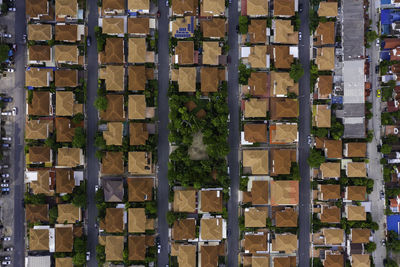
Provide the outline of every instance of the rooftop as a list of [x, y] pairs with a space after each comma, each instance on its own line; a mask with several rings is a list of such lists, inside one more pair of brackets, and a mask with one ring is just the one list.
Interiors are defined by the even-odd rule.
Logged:
[[109, 121], [123, 121], [125, 120], [124, 107], [124, 96], [122, 95], [114, 95], [108, 94], [107, 96], [106, 94], [107, 102], [107, 107], [106, 111], [100, 111], [100, 117], [102, 120]]
[[81, 221], [81, 208], [77, 207], [72, 204], [59, 204], [57, 205], [58, 211], [58, 215], [57, 222], [61, 224], [68, 223], [75, 223], [79, 221]]
[[174, 195], [173, 208], [174, 212], [182, 212], [195, 213], [196, 209], [196, 195], [197, 191], [195, 190], [176, 190], [174, 191]]
[[245, 100], [244, 103], [244, 114], [245, 118], [266, 118], [268, 109], [268, 103], [266, 99], [262, 99], [250, 98], [249, 100]]
[[266, 221], [268, 217], [268, 208], [264, 207], [256, 208], [257, 207], [252, 207], [250, 208], [246, 208], [244, 214], [245, 220], [244, 225], [245, 223], [245, 227], [252, 227], [250, 228], [259, 227], [266, 227]]
[[124, 173], [124, 169], [123, 152], [115, 152], [107, 151], [103, 157], [102, 160], [101, 169], [101, 173], [105, 175], [120, 175]]
[[106, 238], [105, 247], [106, 261], [121, 261], [123, 260], [124, 240], [124, 236], [114, 236], [110, 235], [105, 237]]
[[341, 198], [341, 194], [340, 185], [338, 184], [320, 184], [319, 187], [321, 194], [320, 200], [328, 200], [337, 199]]
[[251, 174], [256, 175], [266, 175], [269, 173], [268, 164], [268, 150], [243, 150], [243, 167], [246, 168], [250, 168], [251, 172]]
[[347, 169], [346, 169], [348, 178], [349, 177], [365, 177], [367, 176], [366, 171], [366, 163], [362, 162], [349, 162], [347, 165]]
[[327, 207], [323, 206], [323, 207], [320, 218], [321, 222], [326, 223], [340, 223], [341, 217], [341, 209], [335, 206], [329, 207]]
[[124, 230], [124, 222], [123, 218], [124, 214], [124, 209], [120, 208], [106, 208], [105, 225], [105, 231], [108, 233], [122, 233]]
[[152, 162], [152, 156], [151, 152], [137, 151], [132, 151], [128, 152], [128, 169], [129, 173], [141, 175], [144, 174], [151, 174], [153, 173]]
[[272, 181], [270, 182], [271, 200], [271, 204], [272, 206], [283, 205], [298, 205], [299, 201], [299, 182], [297, 181], [283, 180], [281, 181]]
[[272, 251], [283, 251], [288, 254], [297, 252], [298, 246], [298, 242], [297, 235], [291, 234], [275, 234], [275, 239], [272, 239]]
[[288, 44], [298, 44], [299, 39], [298, 34], [298, 32], [294, 31], [294, 26], [291, 24], [291, 20], [286, 20], [276, 19], [272, 21], [275, 23], [274, 40], [275, 43]]
[[138, 202], [149, 201], [153, 199], [153, 195], [154, 179], [152, 178], [129, 178], [127, 179], [128, 189], [128, 198], [130, 202]]

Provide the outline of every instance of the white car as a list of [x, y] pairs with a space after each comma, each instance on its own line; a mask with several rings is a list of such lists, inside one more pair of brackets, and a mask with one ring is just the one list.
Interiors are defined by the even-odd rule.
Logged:
[[300, 42], [302, 39], [302, 33], [300, 31], [298, 35]]
[[2, 176], [0, 177], [4, 178], [8, 178], [11, 176], [7, 173], [5, 173], [0, 175]]
[[11, 241], [11, 237], [3, 237], [3, 241]]
[[86, 261], [89, 261], [90, 259], [90, 252], [86, 252]]
[[3, 37], [7, 38], [11, 38], [13, 36], [10, 34], [5, 33], [4, 35], [3, 33]]
[[1, 139], [4, 141], [11, 141], [12, 140], [11, 137], [2, 137]]
[[7, 68], [6, 71], [9, 72], [15, 72], [15, 69], [11, 68]]
[[4, 111], [6, 112], [1, 112], [1, 115], [6, 116], [11, 116], [12, 114], [12, 112], [10, 111]]
[[11, 261], [2, 261], [1, 264], [4, 265], [11, 265]]
[[99, 185], [95, 185], [95, 191], [96, 193], [99, 189]]
[[170, 1], [166, 0], [166, 7], [169, 7], [169, 2]]
[[17, 107], [15, 107], [12, 109], [12, 113], [14, 116], [18, 114], [18, 110]]
[[0, 187], [9, 187], [9, 184], [0, 184]]

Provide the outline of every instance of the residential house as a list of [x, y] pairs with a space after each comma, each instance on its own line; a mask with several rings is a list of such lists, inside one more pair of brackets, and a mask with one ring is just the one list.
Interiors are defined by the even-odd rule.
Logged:
[[102, 33], [109, 35], [113, 35], [122, 36], [126, 33], [125, 18], [123, 17], [109, 17], [105, 18], [100, 18], [99, 20], [101, 21], [102, 25]]
[[80, 64], [79, 57], [79, 53], [78, 46], [76, 45], [55, 45], [54, 48], [54, 61], [59, 64]]
[[108, 94], [106, 95], [107, 101], [107, 107], [105, 111], [100, 111], [100, 117], [102, 120], [109, 121], [125, 121], [124, 100], [124, 95]]
[[270, 98], [270, 116], [271, 120], [279, 120], [287, 118], [297, 118], [299, 115], [299, 104], [297, 99], [281, 98]]
[[349, 257], [351, 257], [351, 262], [352, 266], [357, 267], [370, 266], [371, 264], [370, 259], [370, 255], [368, 254], [353, 254]]
[[145, 123], [130, 122], [129, 124], [130, 144], [131, 145], [145, 145], [149, 137], [149, 132], [147, 128], [147, 124]]
[[244, 117], [247, 118], [265, 118], [267, 117], [268, 107], [268, 101], [265, 99], [250, 98], [249, 100], [244, 100], [242, 103], [242, 109], [244, 112]]
[[340, 176], [340, 162], [325, 162], [321, 164], [320, 168], [321, 174], [321, 178], [325, 179], [326, 178], [339, 178]]
[[114, 65], [108, 65], [104, 68], [100, 68], [99, 74], [99, 78], [105, 80], [105, 85], [106, 91], [116, 91], [120, 92], [124, 91], [124, 77], [125, 71], [124, 66]]
[[366, 158], [367, 145], [367, 143], [363, 142], [350, 142], [344, 144], [344, 148], [343, 155], [346, 157]]
[[269, 129], [270, 131], [270, 143], [273, 144], [287, 144], [294, 143], [298, 141], [298, 130], [297, 123], [274, 123], [276, 124], [271, 124]]
[[192, 15], [197, 15], [198, 1], [192, 0], [172, 0], [172, 11], [173, 15], [177, 16]]
[[74, 171], [70, 169], [57, 168], [55, 169], [56, 179], [56, 193], [61, 195], [66, 194], [71, 194], [73, 191], [75, 187]]
[[296, 261], [296, 256], [282, 256], [284, 257], [278, 256], [280, 257], [275, 256], [273, 259], [273, 266], [276, 267], [295, 267], [297, 266]]
[[50, 163], [51, 165], [52, 161], [52, 151], [49, 147], [41, 146], [30, 146], [28, 150], [28, 156], [29, 160], [27, 160], [29, 163], [30, 164]]
[[244, 173], [248, 173], [254, 175], [268, 175], [269, 171], [268, 166], [268, 150], [243, 150], [243, 165]]
[[251, 19], [249, 24], [248, 27], [248, 37], [251, 44], [265, 44], [267, 40], [267, 35], [266, 31], [267, 25], [267, 21], [264, 19]]
[[295, 0], [274, 0], [274, 5], [273, 16], [284, 17], [291, 17], [295, 15], [295, 9], [296, 11], [295, 4]]
[[282, 175], [286, 175], [291, 173], [291, 169], [292, 163], [297, 161], [296, 156], [296, 150], [290, 149], [272, 149], [271, 151], [272, 155], [271, 156], [272, 164], [271, 175], [273, 176]]
[[115, 145], [116, 146], [122, 146], [123, 133], [123, 129], [124, 127], [122, 122], [108, 122], [107, 125], [107, 130], [103, 131], [103, 137], [105, 141], [107, 146]]
[[32, 193], [36, 195], [37, 194], [43, 194], [47, 196], [51, 196], [54, 195], [54, 180], [51, 179], [50, 175], [49, 170], [33, 170], [31, 171], [26, 171], [25, 174], [25, 183], [29, 183], [29, 187]]
[[175, 55], [172, 61], [176, 64], [183, 65], [192, 65], [195, 63], [195, 59], [194, 42], [192, 41], [179, 41], [178, 40], [177, 45], [175, 48]]
[[82, 40], [82, 36], [84, 32], [84, 27], [81, 27], [84, 25], [68, 24], [56, 24], [55, 27], [55, 41], [68, 42], [74, 43]]
[[296, 84], [293, 79], [290, 78], [290, 74], [287, 72], [281, 72], [271, 71], [270, 74], [270, 95], [276, 97], [285, 97], [290, 93], [294, 93], [298, 95], [299, 86], [297, 82]]
[[106, 16], [107, 15], [114, 15], [121, 14], [125, 13], [125, 7], [126, 3], [125, 0], [103, 0], [102, 3], [102, 12], [104, 12]]
[[38, 0], [34, 1], [28, 0], [29, 1], [25, 1], [25, 10], [27, 19], [35, 19], [39, 20], [43, 17], [45, 17], [49, 15], [50, 3], [46, 0]]
[[127, 20], [127, 33], [129, 34], [140, 35], [144, 36], [150, 34], [150, 23], [151, 19], [150, 18], [142, 17], [128, 17]]
[[220, 82], [225, 80], [226, 73], [225, 69], [219, 69], [216, 67], [201, 67], [200, 71], [201, 83], [201, 87], [200, 89], [203, 94], [206, 95], [211, 92], [217, 92]]
[[78, 84], [78, 71], [76, 70], [62, 69], [58, 69], [60, 70], [55, 70], [55, 86], [58, 87], [76, 87]]
[[200, 221], [200, 240], [207, 241], [221, 241], [221, 240], [226, 238], [226, 220], [220, 217], [209, 217], [203, 216], [201, 220]]
[[324, 201], [335, 200], [341, 198], [341, 194], [340, 185], [338, 184], [319, 184], [318, 187], [318, 200]]
[[320, 219], [322, 223], [336, 223], [334, 224], [340, 223], [341, 217], [341, 209], [335, 206], [331, 206], [331, 207], [323, 205], [321, 207], [321, 213], [318, 214], [319, 218]]
[[370, 241], [371, 234], [371, 230], [366, 228], [352, 228], [350, 231], [350, 237], [351, 243], [357, 243], [355, 244], [362, 243], [369, 243]]
[[248, 80], [248, 86], [244, 86], [242, 87], [247, 87], [248, 91], [248, 93], [252, 96], [263, 96], [267, 95], [267, 81], [269, 77], [268, 76], [267, 72], [251, 72], [250, 76]]
[[328, 22], [319, 22], [319, 23], [314, 35], [314, 45], [317, 46], [330, 45], [334, 45], [335, 43], [335, 22], [331, 21], [326, 21]]
[[292, 23], [291, 20], [287, 20], [275, 19], [272, 21], [272, 25], [274, 30], [274, 41], [275, 43], [288, 44], [298, 44], [299, 39], [298, 32], [294, 31], [294, 26], [290, 23]]
[[83, 113], [83, 105], [75, 102], [75, 96], [73, 92], [71, 91], [56, 91], [56, 116], [71, 116], [75, 115], [79, 113]]
[[101, 171], [102, 175], [122, 175], [124, 172], [124, 167], [123, 152], [116, 152], [106, 151], [104, 156], [102, 158]]
[[106, 261], [121, 261], [123, 260], [124, 240], [124, 236], [121, 236], [107, 235], [105, 239], [106, 239], [105, 246]]
[[174, 222], [173, 226], [172, 227], [172, 234], [171, 236], [173, 240], [192, 240], [196, 239], [196, 220], [193, 218], [190, 218], [186, 219], [180, 219]]
[[281, 46], [272, 46], [272, 54], [274, 62], [274, 67], [277, 69], [291, 69], [291, 65], [294, 63], [294, 59], [299, 57], [298, 56], [298, 51], [297, 47], [291, 46], [285, 46], [279, 45]]
[[200, 14], [202, 17], [217, 16], [224, 16], [225, 14], [225, 4], [224, 0], [202, 0], [200, 6]]
[[149, 239], [149, 237], [144, 235], [129, 235], [128, 238], [128, 250], [129, 256], [128, 254], [128, 259], [132, 261], [144, 261], [146, 257], [147, 240], [145, 239]]
[[147, 51], [146, 40], [143, 36], [142, 38], [129, 38], [128, 41], [128, 62], [131, 63], [145, 63], [149, 62], [150, 63], [154, 62], [154, 51]]
[[264, 69], [269, 68], [269, 57], [267, 51], [267, 46], [257, 45], [258, 46], [245, 47], [241, 47], [240, 54], [241, 58], [247, 61], [251, 68], [258, 69]]
[[180, 244], [178, 248], [177, 256], [178, 258], [178, 265], [180, 266], [195, 267], [196, 265], [196, 246], [194, 245], [190, 245]]
[[284, 208], [284, 209], [277, 211], [275, 211], [275, 223], [276, 227], [297, 227], [298, 225], [298, 213], [295, 209], [291, 208]]
[[318, 16], [323, 17], [334, 17], [338, 16], [338, 3], [335, 1], [322, 1], [319, 3]]
[[65, 225], [61, 226], [56, 226], [55, 229], [55, 252], [72, 252], [73, 248], [73, 226], [71, 225]]
[[271, 199], [270, 200], [272, 206], [287, 205], [298, 205], [299, 201], [299, 183], [298, 181], [288, 180], [283, 180], [279, 181], [271, 181], [270, 184]]
[[344, 266], [345, 262], [344, 260], [344, 256], [339, 252], [339, 254], [331, 254], [331, 252], [325, 251], [325, 259], [321, 262], [323, 262], [324, 266]]
[[201, 29], [203, 34], [203, 38], [212, 38], [214, 39], [225, 38], [226, 33], [227, 23], [225, 18], [211, 18], [213, 19], [206, 20], [202, 20], [200, 26], [201, 24]]
[[174, 195], [173, 208], [174, 212], [182, 212], [195, 213], [197, 204], [196, 198], [197, 190], [187, 189], [185, 190], [174, 190]]
[[298, 242], [297, 235], [293, 234], [288, 234], [284, 233], [286, 234], [275, 234], [275, 238], [273, 239], [272, 240], [271, 252], [283, 252], [287, 254], [296, 253], [296, 252], [298, 248]]
[[204, 245], [199, 245], [199, 257], [198, 261], [201, 262], [201, 266], [208, 266], [213, 267], [218, 266], [218, 261], [220, 256], [224, 256], [225, 254], [225, 243], [221, 243], [217, 245], [212, 244]]
[[318, 67], [318, 70], [323, 71], [333, 71], [335, 66], [335, 48], [333, 47], [323, 47], [321, 48], [317, 48], [317, 50], [315, 62]]
[[81, 221], [82, 219], [81, 208], [76, 206], [72, 204], [58, 204], [57, 206], [58, 212], [57, 223], [62, 224], [68, 223], [70, 224], [74, 224]]
[[78, 19], [78, 4], [77, 0], [56, 0], [55, 3], [55, 12], [56, 20], [76, 19]]
[[147, 229], [148, 230], [154, 230], [154, 219], [150, 219], [146, 218], [145, 208], [129, 208], [128, 211], [128, 232], [131, 233], [145, 233]]
[[49, 133], [52, 132], [53, 122], [52, 120], [27, 120], [25, 124], [25, 139], [38, 140], [43, 140], [48, 138], [49, 137]]
[[82, 149], [78, 148], [74, 148], [64, 147], [63, 148], [59, 148], [57, 154], [57, 162], [59, 167], [76, 167], [82, 165], [84, 165], [84, 158]]
[[32, 99], [30, 103], [28, 101], [27, 106], [27, 115], [36, 116], [48, 116], [52, 115], [51, 95], [51, 93], [47, 91], [33, 91], [32, 95]]
[[31, 222], [35, 223], [40, 222], [48, 222], [49, 220], [49, 205], [47, 204], [26, 204], [25, 207], [25, 217], [27, 222]]
[[[144, 91], [146, 87], [147, 80], [146, 69], [144, 65], [136, 65], [134, 66], [128, 66], [128, 90], [133, 91]], [[122, 83], [123, 81], [123, 75], [122, 77]], [[114, 75], [117, 74], [116, 72]], [[119, 77], [118, 80], [119, 82]]]
[[345, 233], [343, 229], [329, 228], [323, 228], [322, 231], [324, 237], [324, 241], [325, 245], [330, 245], [330, 246], [334, 245], [339, 246], [344, 246], [345, 242]]
[[366, 177], [366, 164], [363, 162], [348, 162], [346, 166], [346, 173], [347, 177]]
[[342, 157], [342, 141], [340, 140], [324, 140], [324, 147], [325, 157], [331, 159], [341, 159]]
[[243, 245], [245, 253], [250, 253], [254, 255], [263, 254], [268, 253], [269, 250], [268, 245], [268, 240], [269, 234], [265, 232], [258, 232], [256, 233], [245, 233]]
[[53, 34], [53, 30], [52, 25], [48, 24], [28, 24], [27, 32], [28, 40], [31, 41], [47, 41], [52, 39]]
[[146, 13], [144, 14], [149, 13], [150, 7], [150, 1], [148, 0], [128, 0], [128, 2], [127, 9], [131, 12], [140, 12], [141, 14]]
[[175, 18], [175, 20], [170, 21], [169, 28], [169, 32], [171, 32], [173, 37], [178, 38], [189, 38], [194, 36], [194, 32], [197, 28], [197, 24], [196, 17], [192, 16], [186, 16], [182, 18]]
[[260, 143], [266, 143], [267, 141], [267, 124], [263, 123], [245, 123], [244, 126], [244, 130], [242, 133], [242, 143], [243, 145], [247, 144]]
[[245, 222], [244, 221], [245, 227], [252, 228], [262, 228], [266, 227], [266, 221], [268, 217], [268, 208], [266, 207], [252, 207], [248, 208], [245, 208], [244, 212]]
[[29, 67], [25, 72], [25, 86], [30, 87], [49, 87], [50, 83], [53, 79], [53, 73], [52, 69], [48, 69], [36, 68]]
[[115, 63], [113, 64], [123, 64], [125, 60], [124, 61], [125, 56], [124, 53], [124, 39], [122, 38], [114, 38], [108, 37], [110, 38], [106, 38], [106, 42], [104, 51], [100, 53], [100, 58], [102, 63], [109, 64]]
[[[44, 226], [43, 228], [39, 227], [29, 229], [29, 251], [49, 251], [50, 249], [50, 243], [54, 246], [54, 240], [55, 239], [50, 239], [50, 234], [54, 238], [54, 229], [50, 229], [48, 225], [47, 227]], [[54, 250], [54, 247], [52, 249]]]
[[331, 75], [321, 75], [317, 78], [317, 82], [316, 87], [318, 91], [318, 99], [330, 99], [332, 94], [333, 80], [333, 76]]
[[197, 77], [196, 68], [194, 67], [180, 67], [177, 72], [178, 76], [177, 79], [179, 88], [179, 92], [195, 92], [196, 90], [196, 75]]
[[366, 220], [366, 216], [365, 207], [363, 206], [358, 206], [346, 205], [345, 210], [346, 216], [349, 221], [364, 221]]
[[314, 116], [315, 126], [319, 128], [330, 128], [331, 126], [331, 110], [329, 105], [315, 105], [315, 112]]
[[50, 46], [48, 45], [33, 45], [28, 47], [28, 63], [31, 64], [50, 64], [52, 61], [52, 50]]
[[347, 186], [345, 189], [345, 200], [352, 201], [366, 201], [367, 199], [367, 197], [366, 186]]
[[125, 227], [124, 224], [124, 212], [125, 212], [123, 208], [106, 208], [105, 223], [105, 231], [108, 233], [123, 233]]
[[153, 200], [153, 198], [154, 178], [127, 178], [128, 190], [128, 198], [129, 202], [140, 202], [149, 201]]
[[107, 202], [123, 202], [124, 194], [124, 184], [122, 179], [120, 178], [102, 178], [102, 185], [104, 193], [104, 200]]
[[202, 61], [203, 65], [219, 65], [219, 58], [222, 54], [222, 50], [220, 46], [219, 47], [219, 42], [205, 41], [203, 41], [203, 48]]
[[132, 174], [143, 175], [153, 174], [152, 154], [151, 152], [139, 151], [130, 151], [132, 152], [128, 152], [128, 172]]
[[[269, 1], [261, 0], [247, 0], [245, 4], [246, 4], [246, 8], [245, 8], [247, 15], [247, 16], [254, 17], [264, 17], [268, 16], [268, 9]], [[244, 7], [241, 8], [244, 9]]]

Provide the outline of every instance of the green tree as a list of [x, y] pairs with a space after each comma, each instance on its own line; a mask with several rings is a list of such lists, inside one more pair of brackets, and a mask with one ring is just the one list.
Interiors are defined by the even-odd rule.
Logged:
[[79, 266], [84, 265], [86, 262], [86, 257], [85, 253], [75, 253], [75, 255], [73, 257], [73, 264]]
[[374, 42], [378, 37], [378, 34], [374, 31], [368, 31], [366, 34], [366, 39], [368, 43]]
[[246, 34], [248, 31], [248, 17], [246, 16], [240, 16], [239, 19], [239, 30], [240, 34]]
[[49, 208], [49, 218], [50, 224], [54, 224], [56, 221], [58, 217], [58, 209], [56, 205], [54, 208], [53, 206], [50, 210]]
[[376, 247], [376, 243], [374, 242], [370, 242], [366, 244], [365, 244], [364, 248], [366, 249], [368, 253], [371, 253], [375, 251], [377, 246]]
[[30, 194], [29, 192], [25, 192], [24, 197], [24, 203], [27, 204], [46, 204], [46, 196], [43, 194]]
[[8, 59], [8, 55], [10, 48], [9, 46], [5, 44], [1, 44], [0, 47], [0, 62], [3, 62]]
[[168, 224], [169, 224], [171, 227], [176, 220], [176, 216], [175, 213], [174, 213], [170, 211], [168, 211], [166, 215], [166, 219]]
[[155, 201], [149, 201], [151, 202], [146, 202], [146, 206], [145, 207], [146, 213], [153, 215], [156, 215], [157, 213], [157, 205]]
[[96, 258], [98, 262], [99, 266], [103, 266], [102, 265], [105, 261], [105, 246], [99, 245], [97, 245], [96, 248]]
[[74, 135], [72, 143], [72, 146], [76, 148], [84, 148], [86, 143], [86, 136], [83, 128], [81, 127], [77, 127], [76, 129], [75, 127]]
[[74, 252], [77, 253], [86, 253], [86, 241], [82, 238], [77, 237], [74, 239], [73, 248]]
[[72, 117], [72, 121], [74, 124], [78, 124], [84, 120], [84, 115], [82, 113], [78, 113], [76, 114]]
[[102, 111], [106, 111], [107, 109], [108, 101], [106, 97], [102, 96], [97, 96], [95, 100], [94, 105], [95, 106], [97, 110]]
[[342, 123], [338, 121], [334, 122], [331, 127], [330, 133], [333, 139], [338, 140], [340, 140], [344, 132], [344, 127]]
[[301, 64], [300, 63], [296, 63], [291, 65], [290, 76], [295, 82], [298, 82], [303, 75], [304, 74], [304, 70]]
[[387, 154], [391, 153], [392, 149], [392, 148], [391, 146], [387, 144], [383, 144], [381, 148], [381, 153], [386, 154]]
[[239, 83], [242, 84], [248, 84], [248, 80], [251, 74], [251, 69], [246, 67], [246, 65], [241, 63], [240, 62], [239, 69]]
[[322, 138], [327, 137], [328, 133], [328, 129], [326, 128], [317, 128], [313, 131], [316, 136]]
[[316, 149], [311, 149], [310, 152], [309, 159], [308, 157], [307, 161], [310, 167], [316, 168], [320, 166], [324, 161], [325, 163], [325, 157], [323, 156], [321, 151]]
[[103, 137], [101, 132], [99, 132], [96, 134], [95, 141], [95, 146], [100, 149], [102, 150], [106, 149], [106, 142]]
[[386, 258], [384, 261], [384, 266], [387, 267], [398, 267], [398, 266], [397, 262], [390, 258]]
[[243, 191], [247, 191], [247, 187], [249, 179], [247, 176], [245, 177], [241, 177], [240, 180], [239, 190]]

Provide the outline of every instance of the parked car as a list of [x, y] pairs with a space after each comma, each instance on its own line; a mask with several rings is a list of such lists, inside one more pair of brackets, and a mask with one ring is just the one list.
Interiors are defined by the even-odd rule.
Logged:
[[23, 43], [26, 43], [27, 35], [25, 33], [23, 36]]
[[380, 39], [377, 39], [376, 42], [376, 46], [379, 47], [380, 47]]
[[239, 25], [237, 25], [236, 28], [236, 32], [239, 33]]
[[4, 260], [11, 260], [11, 257], [10, 256], [6, 256], [5, 255]]
[[12, 251], [15, 249], [12, 247], [8, 247], [3, 249], [5, 250], [3, 251], [9, 251], [7, 252]]
[[11, 237], [10, 236], [6, 236], [1, 239], [4, 241], [11, 241]]
[[17, 115], [18, 111], [17, 107], [13, 107], [12, 112], [12, 113], [14, 116]]
[[8, 179], [2, 179], [1, 182], [4, 183], [9, 183], [10, 180]]
[[303, 10], [303, 5], [301, 2], [299, 5], [299, 12], [302, 12]]
[[1, 191], [4, 192], [9, 192], [10, 190], [10, 188], [1, 188]]
[[170, 1], [166, 0], [166, 7], [169, 7], [169, 2]]
[[1, 112], [1, 115], [4, 116], [11, 116], [12, 114], [12, 112], [10, 111], [4, 111], [6, 112]]
[[13, 68], [7, 68], [6, 71], [9, 72], [15, 72], [15, 69]]
[[97, 192], [99, 188], [99, 185], [95, 185], [95, 192]]
[[300, 31], [298, 35], [299, 39], [300, 42], [302, 39], [302, 32]]
[[311, 145], [312, 141], [311, 136], [308, 136], [307, 139], [308, 144]]
[[384, 191], [382, 189], [380, 192], [380, 199], [383, 200], [385, 199]]
[[86, 40], [87, 46], [90, 47], [91, 45], [91, 38], [89, 35]]
[[2, 261], [2, 263], [1, 261], [2, 265], [11, 265], [11, 261]]
[[11, 145], [7, 143], [3, 143], [2, 146], [4, 148], [9, 148], [10, 146]]
[[12, 36], [12, 35], [8, 33], [4, 33], [3, 36], [3, 37], [7, 38], [11, 38]]
[[86, 261], [89, 261], [90, 259], [90, 252], [86, 252]]
[[10, 97], [0, 97], [0, 101], [1, 100], [4, 102], [12, 102], [13, 99]]
[[2, 191], [2, 195], [8, 195], [9, 193], [9, 191]]
[[377, 98], [380, 98], [381, 96], [381, 89], [377, 89]]
[[1, 139], [4, 141], [11, 141], [11, 137], [2, 137]]
[[9, 178], [10, 177], [9, 173], [4, 173], [0, 175], [2, 176], [0, 177], [5, 178]]
[[0, 165], [0, 169], [6, 169], [10, 166], [7, 165]]
[[157, 11], [157, 18], [160, 18], [161, 14], [160, 11]]
[[14, 7], [12, 7], [7, 9], [9, 10], [7, 11], [14, 12], [16, 11], [16, 8]]
[[0, 187], [4, 188], [8, 188], [9, 186], [10, 185], [6, 183], [4, 184], [0, 184]]

